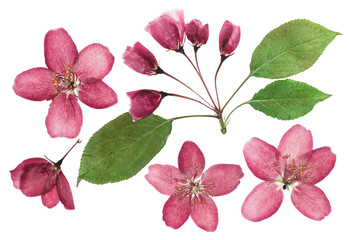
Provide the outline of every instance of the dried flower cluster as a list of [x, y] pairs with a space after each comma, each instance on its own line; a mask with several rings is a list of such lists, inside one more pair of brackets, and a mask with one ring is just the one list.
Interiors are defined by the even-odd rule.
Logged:
[[[183, 10], [175, 10], [165, 13], [148, 24], [145, 29], [163, 48], [182, 54], [194, 68], [207, 92], [208, 101], [193, 89], [161, 68], [155, 56], [139, 42], [127, 47], [123, 55], [124, 63], [136, 72], [149, 76], [162, 74], [180, 83], [196, 95], [199, 99], [172, 93], [148, 89], [144, 89], [128, 92], [131, 103], [129, 113], [116, 120], [122, 126], [117, 128], [122, 133], [123, 128], [138, 126], [137, 130], [131, 130], [119, 138], [112, 136], [111, 138], [131, 143], [122, 147], [119, 152], [126, 152], [146, 158], [159, 152], [171, 131], [170, 125], [154, 138], [163, 137], [154, 151], [133, 153], [130, 146], [142, 142], [142, 151], [149, 136], [176, 118], [167, 120], [153, 115], [144, 129], [143, 122], [134, 123], [149, 116], [158, 108], [165, 97], [180, 97], [200, 104], [213, 111], [215, 115], [194, 115], [188, 117], [213, 117], [219, 119], [222, 133], [226, 134], [226, 126], [233, 111], [237, 108], [248, 103], [258, 110], [260, 106], [252, 105], [264, 101], [276, 100], [264, 96], [275, 95], [278, 89], [282, 90], [281, 98], [303, 91], [309, 92], [309, 96], [324, 100], [329, 96], [307, 85], [288, 79], [271, 84], [256, 94], [252, 100], [240, 104], [223, 120], [223, 110], [245, 82], [268, 63], [281, 54], [275, 55], [253, 70], [225, 104], [221, 106], [217, 88], [217, 76], [223, 62], [234, 54], [240, 40], [240, 27], [228, 21], [224, 22], [219, 35], [219, 46], [220, 62], [214, 78], [216, 99], [213, 98], [205, 83], [198, 64], [197, 51], [209, 40], [209, 26], [196, 19], [185, 23]], [[79, 52], [71, 37], [63, 28], [48, 31], [44, 41], [44, 54], [47, 68], [32, 68], [17, 75], [13, 87], [14, 92], [23, 98], [35, 101], [51, 100], [45, 123], [49, 134], [53, 138], [58, 137], [75, 138], [79, 135], [82, 125], [82, 112], [78, 100], [91, 107], [98, 109], [107, 108], [117, 103], [118, 99], [115, 91], [102, 81], [113, 67], [114, 58], [107, 47], [97, 43], [89, 45]], [[324, 192], [315, 185], [324, 179], [333, 170], [336, 160], [336, 156], [329, 147], [313, 149], [313, 140], [311, 132], [300, 125], [295, 125], [284, 134], [277, 148], [257, 138], [253, 138], [245, 144], [243, 151], [247, 166], [255, 176], [264, 181], [256, 186], [246, 198], [241, 208], [242, 216], [251, 221], [258, 222], [270, 217], [277, 212], [283, 200], [283, 191], [292, 189], [291, 202], [305, 217], [320, 221], [331, 213], [331, 205]], [[218, 225], [218, 211], [213, 198], [231, 193], [236, 189], [244, 175], [240, 166], [233, 164], [216, 164], [205, 170], [205, 157], [195, 142], [185, 141], [178, 155], [178, 167], [157, 164], [149, 166], [149, 173], [144, 177], [158, 192], [170, 196], [163, 208], [163, 219], [167, 226], [177, 229], [181, 227], [190, 216], [198, 227], [206, 231], [215, 231]], [[68, 182], [61, 169], [61, 164], [67, 155], [80, 140], [57, 162], [37, 157], [26, 159], [10, 172], [14, 187], [21, 190], [24, 195], [30, 197], [41, 196], [43, 205], [51, 209], [61, 202], [66, 209], [75, 209], [73, 196]], [[288, 120], [305, 115], [319, 100], [317, 100], [299, 111], [300, 105], [295, 106], [292, 113], [286, 111], [281, 114], [270, 107], [264, 105], [266, 114], [281, 119]], [[93, 170], [101, 166], [104, 171], [112, 169], [112, 163], [115, 159], [106, 157], [107, 164], [102, 166], [101, 161], [94, 165], [88, 159], [88, 165], [93, 166]], [[185, 39], [190, 40], [195, 56], [195, 64], [186, 54], [184, 48]], [[301, 66], [298, 70], [291, 70], [288, 76], [305, 70], [307, 66]], [[260, 75], [270, 78], [277, 78], [266, 69], [267, 75]], [[320, 28], [321, 31], [329, 32], [335, 37], [338, 33]], [[122, 157], [126, 161], [126, 165], [131, 164], [125, 153]], [[104, 138], [100, 137], [99, 141], [105, 145]], [[88, 174], [91, 168], [84, 171], [82, 175]], [[141, 166], [147, 164], [142, 159]], [[320, 27], [311, 23], [311, 27]], [[90, 154], [95, 158], [99, 154]], [[319, 47], [320, 54], [324, 51]]]

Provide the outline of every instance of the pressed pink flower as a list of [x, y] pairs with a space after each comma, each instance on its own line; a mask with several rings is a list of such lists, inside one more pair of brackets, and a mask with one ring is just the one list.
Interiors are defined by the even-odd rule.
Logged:
[[129, 92], [127, 94], [131, 101], [131, 106], [129, 112], [134, 122], [135, 122], [150, 115], [151, 114], [157, 109], [161, 102], [164, 97], [167, 96], [167, 93], [160, 91], [151, 90], [147, 89], [143, 89], [141, 90], [140, 90]]
[[123, 55], [124, 63], [136, 72], [147, 75], [154, 75], [162, 72], [161, 68], [158, 65], [158, 63], [156, 59], [152, 53], [140, 43], [136, 42], [133, 47], [128, 46], [126, 50]]
[[218, 224], [218, 213], [217, 208], [212, 198], [214, 196], [219, 196], [227, 194], [236, 189], [240, 182], [239, 180], [244, 176], [240, 166], [232, 164], [221, 164], [213, 165], [203, 173], [205, 166], [205, 160], [201, 151], [195, 143], [188, 141], [183, 144], [178, 157], [178, 168], [168, 165], [153, 165], [149, 167], [149, 172], [145, 177], [152, 186], [161, 193], [170, 196], [163, 208], [163, 219], [167, 226], [177, 229], [183, 225], [190, 216], [197, 226], [207, 231], [215, 231]]
[[202, 25], [201, 21], [195, 19], [190, 22], [191, 23], [186, 24], [185, 32], [188, 39], [193, 45], [194, 47], [198, 48], [202, 45], [207, 43], [209, 35], [209, 29], [208, 24], [207, 24], [203, 26]]
[[56, 163], [42, 158], [32, 158], [25, 160], [17, 166], [14, 170], [10, 171], [14, 187], [21, 190], [23, 194], [29, 197], [41, 196], [43, 205], [49, 208], [53, 208], [61, 201], [65, 208], [69, 210], [75, 209], [72, 193], [69, 184], [60, 167], [64, 159], [76, 144], [81, 142], [79, 139], [70, 150], [65, 155], [61, 160]]
[[225, 57], [225, 58], [232, 54], [239, 44], [241, 32], [240, 31], [240, 26], [235, 25], [230, 22], [231, 21], [226, 20], [223, 25], [219, 35], [219, 48], [221, 56]]
[[283, 200], [283, 191], [292, 187], [291, 200], [295, 207], [305, 216], [314, 220], [321, 220], [331, 212], [331, 208], [330, 203], [323, 191], [314, 185], [326, 177], [331, 171], [335, 165], [336, 157], [329, 147], [324, 147], [313, 150], [312, 133], [300, 125], [295, 125], [285, 133], [281, 140], [277, 149], [265, 142], [257, 138], [253, 138], [244, 145], [244, 154], [247, 165], [255, 176], [265, 181], [257, 185], [247, 197], [242, 206], [242, 213], [245, 218], [252, 221], [261, 221], [273, 215], [279, 208]]
[[45, 61], [48, 68], [34, 68], [23, 72], [17, 75], [13, 87], [16, 94], [26, 99], [35, 101], [52, 100], [46, 119], [46, 125], [48, 133], [52, 137], [61, 137], [74, 138], [79, 134], [82, 124], [82, 111], [78, 103], [78, 99], [90, 107], [99, 109], [109, 107], [117, 103], [117, 94], [106, 84], [101, 80], [111, 71], [114, 61], [114, 56], [109, 52], [108, 48], [100, 44], [91, 44], [79, 52], [69, 34], [62, 28], [48, 31], [45, 37], [44, 45]]
[[168, 12], [163, 13], [162, 15], [148, 24], [145, 30], [150, 33], [153, 38], [162, 46], [167, 49], [177, 51], [181, 50], [184, 42], [185, 29], [185, 25], [184, 16], [183, 10], [177, 10], [173, 10]]

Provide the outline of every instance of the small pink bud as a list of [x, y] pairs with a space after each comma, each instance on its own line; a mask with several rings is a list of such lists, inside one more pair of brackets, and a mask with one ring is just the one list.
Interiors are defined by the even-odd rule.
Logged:
[[147, 26], [145, 30], [150, 33], [153, 38], [162, 46], [167, 49], [172, 50], [178, 51], [182, 48], [184, 40], [185, 26], [184, 15], [183, 10], [173, 10], [169, 12], [166, 12], [156, 19], [150, 22]]
[[159, 91], [145, 89], [141, 89], [143, 90], [140, 90], [129, 92], [127, 94], [131, 101], [131, 107], [129, 111], [130, 114], [133, 119], [134, 123], [135, 122], [150, 115], [151, 114], [157, 109], [161, 102], [164, 97], [167, 96], [167, 93]]
[[41, 196], [43, 205], [49, 208], [53, 208], [61, 201], [65, 208], [69, 210], [75, 209], [72, 193], [69, 184], [62, 171], [60, 166], [63, 160], [76, 144], [82, 142], [79, 139], [70, 150], [65, 155], [61, 160], [56, 163], [42, 158], [32, 158], [25, 160], [17, 166], [14, 170], [10, 171], [14, 187], [21, 190], [23, 194], [29, 197]]
[[221, 56], [223, 56], [228, 57], [237, 47], [239, 43], [241, 34], [240, 31], [240, 26], [235, 25], [230, 22], [231, 21], [226, 20], [224, 23], [220, 32], [219, 39], [219, 48]]
[[158, 73], [159, 69], [158, 63], [156, 59], [152, 53], [140, 43], [136, 42], [133, 47], [128, 46], [126, 50], [123, 55], [124, 63], [136, 72], [147, 75], [154, 75]]
[[191, 23], [186, 24], [186, 28], [185, 30], [188, 40], [192, 43], [194, 47], [199, 47], [204, 44], [206, 44], [209, 36], [209, 29], [208, 24], [207, 24], [203, 26], [202, 25], [201, 21], [195, 19], [190, 22]]

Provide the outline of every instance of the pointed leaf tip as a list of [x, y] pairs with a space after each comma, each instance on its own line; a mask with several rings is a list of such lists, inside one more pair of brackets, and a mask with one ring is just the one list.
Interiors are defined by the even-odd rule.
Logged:
[[325, 49], [339, 33], [330, 30], [316, 23], [303, 19], [298, 19], [286, 23], [268, 33], [257, 47], [252, 56], [250, 67], [251, 75], [257, 77], [275, 79], [288, 77], [306, 70], [312, 66], [322, 54]]
[[325, 100], [332, 95], [326, 94], [311, 86], [302, 82], [298, 82], [290, 79], [276, 81], [268, 85], [255, 94], [252, 99], [248, 102], [254, 109], [262, 112], [269, 116], [282, 120], [290, 120], [298, 118], [305, 115], [312, 110], [315, 105], [319, 102]]

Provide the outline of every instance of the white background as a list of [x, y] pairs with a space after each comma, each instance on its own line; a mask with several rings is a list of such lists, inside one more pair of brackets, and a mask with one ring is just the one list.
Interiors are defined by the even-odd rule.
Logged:
[[[348, 82], [347, 67], [349, 23], [346, 1], [206, 1], [119, 1], [62, 1], [2, 1], [0, 5], [1, 42], [0, 46], [1, 76], [1, 155], [0, 178], [1, 194], [0, 201], [0, 239], [165, 239], [188, 239], [194, 237], [198, 239], [326, 239], [336, 236], [340, 239], [348, 239], [348, 229], [349, 199], [347, 178], [349, 166], [348, 143]], [[206, 157], [206, 168], [216, 163], [233, 163], [241, 166], [245, 174], [239, 187], [232, 194], [214, 198], [219, 211], [219, 224], [215, 233], [208, 233], [198, 228], [190, 218], [178, 231], [167, 227], [162, 220], [162, 208], [168, 197], [157, 192], [144, 178], [147, 168], [131, 179], [123, 182], [98, 186], [82, 181], [78, 188], [75, 187], [81, 154], [90, 136], [107, 122], [128, 110], [130, 104], [125, 92], [145, 88], [160, 90], [193, 96], [183, 87], [165, 76], [149, 77], [136, 73], [123, 64], [122, 55], [127, 46], [139, 41], [152, 51], [159, 61], [162, 68], [184, 81], [204, 95], [204, 90], [192, 68], [182, 55], [162, 48], [144, 29], [148, 22], [160, 16], [162, 12], [176, 8], [184, 9], [186, 23], [195, 18], [209, 24], [210, 32], [208, 43], [199, 50], [200, 65], [209, 88], [213, 91], [213, 77], [219, 62], [218, 35], [224, 21], [228, 20], [241, 26], [241, 40], [234, 56], [226, 60], [219, 75], [218, 83], [222, 103], [226, 100], [249, 73], [249, 65], [252, 52], [269, 31], [290, 20], [301, 18], [309, 19], [343, 35], [336, 37], [313, 67], [290, 78], [296, 80], [303, 81], [333, 96], [317, 105], [308, 115], [292, 121], [279, 121], [254, 110], [249, 106], [243, 106], [234, 113], [225, 136], [220, 133], [218, 121], [214, 119], [187, 119], [174, 122], [172, 132], [165, 147], [150, 163], [177, 165], [177, 156], [183, 142], [187, 140], [195, 141]], [[109, 109], [97, 110], [81, 104], [84, 120], [79, 138], [84, 141], [75, 148], [63, 163], [62, 168], [72, 187], [76, 209], [68, 212], [61, 204], [50, 210], [42, 205], [40, 197], [28, 198], [13, 187], [9, 172], [25, 159], [45, 155], [54, 160], [59, 160], [76, 140], [50, 138], [46, 131], [45, 120], [50, 101], [34, 102], [16, 96], [12, 88], [16, 75], [33, 67], [45, 67], [43, 43], [46, 32], [57, 27], [64, 27], [74, 40], [79, 50], [92, 43], [100, 43], [108, 47], [115, 57], [114, 67], [104, 81], [116, 91], [119, 97], [119, 103]], [[325, 192], [332, 205], [332, 213], [321, 222], [308, 219], [295, 209], [290, 200], [290, 192], [285, 191], [284, 201], [277, 214], [257, 224], [244, 219], [241, 214], [241, 206], [246, 196], [261, 181], [254, 176], [247, 167], [242, 153], [243, 145], [252, 137], [258, 137], [277, 147], [283, 133], [296, 124], [301, 124], [312, 131], [314, 139], [314, 148], [330, 146], [337, 157], [336, 165], [330, 175], [317, 185]], [[190, 114], [211, 114], [208, 110], [199, 105], [179, 99], [166, 98], [156, 113], [166, 118]], [[271, 80], [252, 77], [237, 95], [229, 109], [251, 98], [255, 92], [267, 85]], [[189, 56], [194, 57], [188, 40], [185, 49]]]

